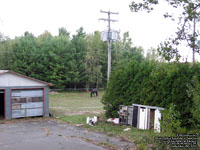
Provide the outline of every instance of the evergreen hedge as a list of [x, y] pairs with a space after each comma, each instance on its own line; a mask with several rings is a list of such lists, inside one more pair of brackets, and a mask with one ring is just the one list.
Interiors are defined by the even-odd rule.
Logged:
[[110, 78], [109, 83], [105, 92], [102, 99], [102, 103], [105, 105], [104, 108], [106, 111], [106, 117], [117, 117], [118, 115], [117, 111], [119, 111], [119, 105], [130, 105], [134, 103], [139, 104], [155, 106], [167, 108], [172, 104], [174, 104], [175, 108], [180, 114], [181, 126], [184, 127], [190, 128], [193, 126], [192, 115], [191, 110], [193, 106], [193, 97], [188, 95], [187, 90], [189, 85], [193, 84], [192, 80], [194, 75], [200, 80], [200, 65], [197, 63], [193, 65], [189, 63], [157, 63], [159, 62], [145, 60], [139, 63], [137, 60], [133, 60], [126, 66], [118, 66], [111, 74]]

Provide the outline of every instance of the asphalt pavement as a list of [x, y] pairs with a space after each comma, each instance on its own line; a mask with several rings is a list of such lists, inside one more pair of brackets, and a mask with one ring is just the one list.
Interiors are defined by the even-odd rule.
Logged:
[[110, 149], [129, 150], [134, 149], [135, 145], [132, 143], [124, 140], [120, 138], [108, 136], [104, 134], [90, 131], [84, 128], [74, 126], [74, 125], [59, 122], [55, 120], [44, 120], [40, 121], [32, 121], [18, 122], [12, 123], [0, 124], [0, 150], [99, 150]]

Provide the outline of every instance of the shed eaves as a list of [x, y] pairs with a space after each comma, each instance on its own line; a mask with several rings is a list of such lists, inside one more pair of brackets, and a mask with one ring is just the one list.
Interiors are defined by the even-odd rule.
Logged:
[[49, 86], [53, 86], [53, 84], [43, 81], [33, 78], [27, 76], [14, 72], [10, 70], [0, 70], [0, 75], [7, 73], [11, 73], [16, 75], [19, 76], [32, 80], [37, 81], [35, 82], [39, 82], [45, 84]]
[[150, 106], [138, 104], [132, 104], [132, 106], [136, 106], [149, 108], [154, 109], [164, 110], [164, 108], [154, 106]]
[[9, 71], [10, 70], [0, 70], [0, 74], [3, 73], [5, 73]]

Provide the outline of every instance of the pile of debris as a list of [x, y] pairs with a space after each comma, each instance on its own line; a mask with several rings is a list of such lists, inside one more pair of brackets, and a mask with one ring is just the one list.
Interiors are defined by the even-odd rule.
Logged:
[[94, 118], [87, 117], [86, 122], [86, 124], [91, 125], [89, 126], [94, 126], [98, 121], [98, 117], [96, 116], [92, 117]]
[[[125, 125], [129, 125], [140, 129], [151, 129], [157, 132], [160, 132], [160, 121], [158, 120], [161, 120], [161, 111], [165, 109], [160, 107], [142, 105], [138, 104], [132, 104], [132, 106], [127, 106], [121, 105], [119, 109], [119, 118], [111, 118], [107, 119], [107, 122], [115, 124]], [[99, 117], [95, 116], [93, 118], [87, 117], [86, 124], [93, 126], [99, 122]], [[127, 129], [127, 131], [129, 130], [131, 129]]]
[[160, 132], [160, 121], [158, 120], [161, 120], [161, 111], [165, 109], [160, 107], [142, 105], [138, 104], [132, 104], [132, 106], [127, 106], [121, 105], [119, 111], [119, 116], [120, 124], [123, 125], [129, 125], [133, 127], [135, 127], [141, 129], [152, 129], [157, 132]]

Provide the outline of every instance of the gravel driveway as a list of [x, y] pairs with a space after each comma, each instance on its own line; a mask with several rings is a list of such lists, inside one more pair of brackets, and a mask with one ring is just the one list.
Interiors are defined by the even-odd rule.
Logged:
[[41, 121], [28, 121], [12, 123], [0, 124], [0, 149], [3, 150], [94, 150], [115, 149], [126, 150], [133, 149], [134, 144], [115, 137], [111, 137], [104, 134], [100, 133], [93, 132], [83, 128], [78, 127], [65, 123], [61, 123], [55, 120], [43, 120]]

